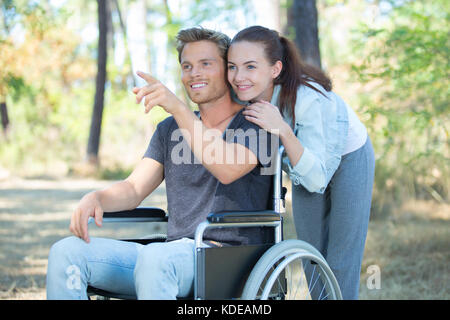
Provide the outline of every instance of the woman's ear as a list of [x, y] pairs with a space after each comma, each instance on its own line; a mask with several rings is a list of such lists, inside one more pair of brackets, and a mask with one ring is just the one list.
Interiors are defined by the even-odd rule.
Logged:
[[272, 67], [272, 75], [273, 79], [276, 79], [280, 74], [282, 70], [283, 66], [282, 62], [279, 59]]

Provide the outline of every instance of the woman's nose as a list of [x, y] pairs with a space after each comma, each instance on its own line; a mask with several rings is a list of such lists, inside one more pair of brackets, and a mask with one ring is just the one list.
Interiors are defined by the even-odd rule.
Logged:
[[235, 70], [233, 79], [235, 80], [233, 81], [239, 82], [245, 79], [245, 77], [244, 73], [238, 70]]

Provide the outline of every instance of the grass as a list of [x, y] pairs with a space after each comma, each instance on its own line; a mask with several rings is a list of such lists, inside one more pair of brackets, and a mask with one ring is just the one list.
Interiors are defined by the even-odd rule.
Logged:
[[[426, 201], [412, 200], [390, 213], [370, 221], [361, 271], [360, 290], [360, 300], [386, 300], [413, 300], [417, 299], [432, 300], [450, 299], [450, 205], [443, 203], [439, 204], [432, 201]], [[291, 209], [290, 189], [287, 198], [287, 210], [284, 220], [284, 239], [296, 238]], [[380, 289], [374, 288], [373, 284], [373, 266], [380, 270]], [[289, 187], [289, 182], [283, 181], [284, 185]]]
[[[450, 257], [450, 205], [418, 200], [409, 202], [384, 218], [373, 219], [369, 224], [369, 228], [361, 274], [360, 299], [426, 299], [450, 299], [450, 275], [449, 265]], [[85, 193], [109, 185], [113, 181], [99, 181], [92, 179], [46, 179], [32, 180], [11, 178], [0, 182], [0, 299], [45, 299], [45, 280], [48, 252], [51, 245], [60, 238], [69, 235], [68, 227], [71, 211]], [[139, 230], [144, 234], [150, 233], [147, 226], [128, 226], [123, 230], [116, 227], [91, 228], [92, 235], [125, 238]], [[284, 229], [286, 239], [295, 237], [295, 230], [292, 219], [290, 194], [288, 191]], [[380, 289], [370, 289], [367, 285], [370, 275], [367, 271], [375, 264], [381, 272]], [[165, 207], [165, 190], [161, 188], [142, 205]]]
[[[362, 266], [360, 293], [360, 299], [450, 299], [450, 271], [448, 262], [450, 261], [450, 206], [446, 204], [438, 204], [427, 201], [410, 201], [386, 219], [370, 221], [365, 253]], [[381, 273], [381, 288], [369, 290], [367, 283], [370, 274], [365, 271], [372, 265], [379, 266]]]

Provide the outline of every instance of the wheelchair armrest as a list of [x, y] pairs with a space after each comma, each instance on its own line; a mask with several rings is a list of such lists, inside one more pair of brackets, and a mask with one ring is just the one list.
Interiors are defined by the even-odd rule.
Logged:
[[208, 222], [213, 224], [216, 223], [258, 223], [280, 221], [281, 219], [280, 214], [274, 211], [268, 210], [264, 210], [262, 211], [238, 211], [222, 212], [212, 213], [208, 215], [207, 220]]
[[153, 207], [138, 207], [134, 209], [115, 212], [104, 212], [103, 217], [103, 222], [167, 222], [168, 218], [164, 210], [159, 208]]

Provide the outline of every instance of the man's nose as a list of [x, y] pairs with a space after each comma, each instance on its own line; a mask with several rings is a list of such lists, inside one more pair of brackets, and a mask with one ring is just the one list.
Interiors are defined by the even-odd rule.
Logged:
[[191, 70], [191, 76], [194, 77], [199, 77], [201, 74], [201, 68], [197, 66], [193, 66]]

